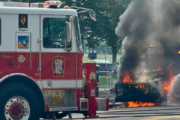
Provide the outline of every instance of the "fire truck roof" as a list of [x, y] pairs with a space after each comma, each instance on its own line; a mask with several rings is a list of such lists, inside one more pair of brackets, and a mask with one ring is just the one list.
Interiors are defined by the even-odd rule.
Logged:
[[76, 10], [72, 9], [58, 9], [42, 8], [37, 8], [21, 7], [0, 7], [0, 13], [10, 14], [14, 13], [21, 14], [42, 14], [57, 15], [69, 15], [76, 16], [77, 14]]

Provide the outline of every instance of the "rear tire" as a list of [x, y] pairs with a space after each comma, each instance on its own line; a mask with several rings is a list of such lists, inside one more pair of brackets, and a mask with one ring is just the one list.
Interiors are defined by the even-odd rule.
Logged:
[[11, 83], [3, 87], [0, 91], [0, 112], [0, 116], [1, 120], [6, 120], [6, 119], [10, 120], [17, 119], [30, 120], [39, 120], [40, 116], [40, 108], [38, 98], [37, 96], [31, 88], [24, 84], [20, 83]]

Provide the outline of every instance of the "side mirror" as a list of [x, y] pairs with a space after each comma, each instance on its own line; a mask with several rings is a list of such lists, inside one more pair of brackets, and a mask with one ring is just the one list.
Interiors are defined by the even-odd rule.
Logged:
[[70, 23], [68, 22], [66, 22], [66, 42], [70, 42], [71, 40], [71, 30]]
[[66, 22], [66, 38], [65, 49], [66, 51], [70, 51], [71, 49], [71, 36], [72, 38], [71, 32], [72, 34], [71, 30], [71, 26], [70, 22]]

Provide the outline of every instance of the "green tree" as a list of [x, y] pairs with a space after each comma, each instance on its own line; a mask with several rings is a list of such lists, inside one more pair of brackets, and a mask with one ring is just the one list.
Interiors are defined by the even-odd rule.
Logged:
[[[122, 44], [123, 37], [117, 37], [115, 33], [115, 29], [119, 20], [119, 16], [122, 14], [123, 14], [127, 7], [130, 2], [130, 0], [82, 0], [83, 6], [83, 7], [88, 8], [90, 8], [94, 10], [96, 14], [97, 20], [97, 22], [91, 21], [93, 20], [87, 19], [85, 21], [85, 32], [86, 30], [85, 38], [88, 42], [87, 41], [87, 46], [90, 48], [96, 48], [101, 42], [105, 42], [107, 46], [110, 46], [112, 51], [113, 63], [115, 63], [117, 54], [121, 47], [121, 42]], [[85, 17], [86, 15], [88, 19], [88, 14], [84, 14]]]

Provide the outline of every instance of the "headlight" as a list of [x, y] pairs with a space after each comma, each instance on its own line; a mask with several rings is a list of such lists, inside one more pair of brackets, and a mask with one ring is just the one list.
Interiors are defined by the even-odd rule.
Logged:
[[151, 88], [151, 93], [157, 93], [157, 90], [155, 88]]
[[117, 96], [122, 96], [123, 94], [123, 90], [122, 86], [118, 86], [117, 89]]

